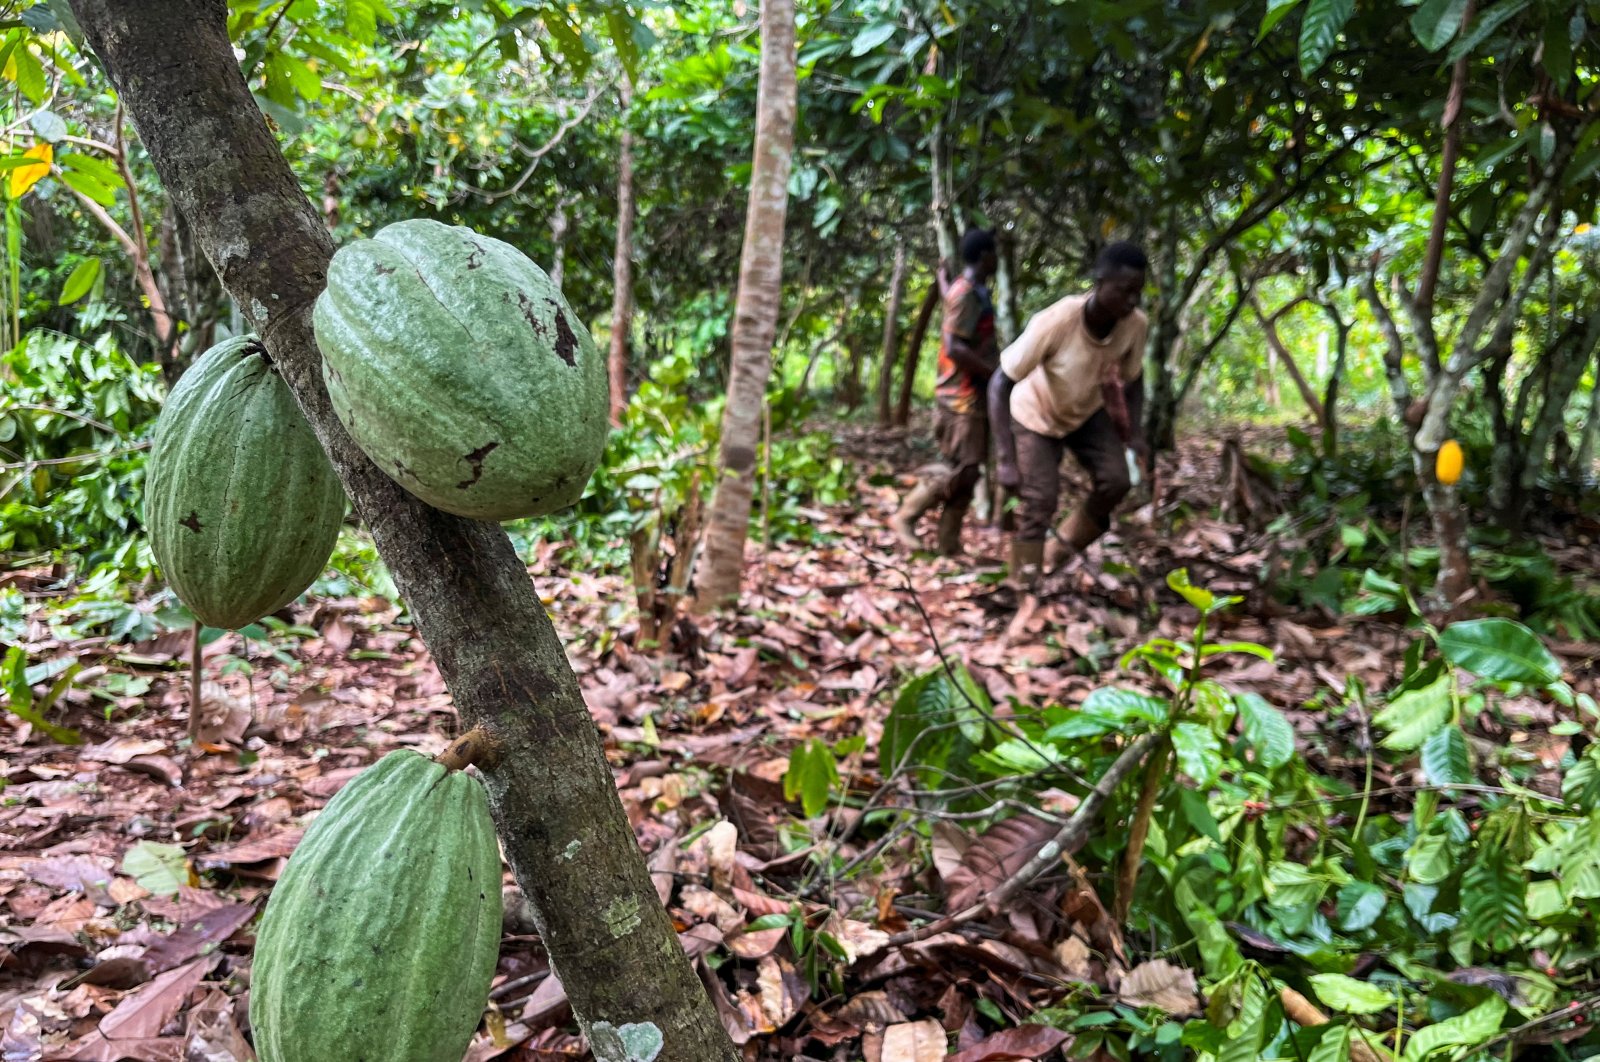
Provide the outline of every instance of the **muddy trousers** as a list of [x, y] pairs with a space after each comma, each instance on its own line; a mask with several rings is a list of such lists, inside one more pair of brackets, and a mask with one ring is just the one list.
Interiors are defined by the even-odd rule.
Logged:
[[1047, 539], [1058, 506], [1061, 481], [1060, 466], [1064, 451], [1070, 451], [1092, 480], [1091, 492], [1063, 525], [1061, 534], [1071, 548], [1082, 549], [1109, 529], [1113, 512], [1131, 488], [1123, 442], [1109, 415], [1102, 409], [1072, 433], [1060, 438], [1035, 433], [1017, 424], [1014, 428], [1016, 455], [1020, 478], [1017, 540], [1024, 543], [1042, 543]]

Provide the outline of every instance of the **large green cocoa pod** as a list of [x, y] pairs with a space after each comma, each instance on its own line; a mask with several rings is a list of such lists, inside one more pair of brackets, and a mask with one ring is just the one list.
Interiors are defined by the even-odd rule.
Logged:
[[482, 785], [409, 749], [391, 752], [347, 784], [312, 822], [270, 896], [255, 944], [249, 1008], [256, 1052], [265, 1062], [460, 1062], [483, 1015], [496, 965], [501, 929], [501, 860]]
[[333, 409], [364, 453], [405, 488], [435, 508], [470, 518], [504, 520], [551, 513], [577, 502], [600, 458], [608, 429], [608, 383], [605, 363], [586, 327], [545, 272], [510, 244], [464, 229], [425, 219], [390, 224], [369, 239], [339, 249], [330, 266], [327, 287], [315, 304], [314, 325]]
[[237, 630], [297, 598], [324, 569], [333, 550], [345, 509], [345, 497], [336, 473], [289, 390], [256, 337], [247, 335], [224, 341], [202, 354], [172, 389], [155, 426], [145, 485], [145, 522], [156, 559], [175, 593], [204, 624]]

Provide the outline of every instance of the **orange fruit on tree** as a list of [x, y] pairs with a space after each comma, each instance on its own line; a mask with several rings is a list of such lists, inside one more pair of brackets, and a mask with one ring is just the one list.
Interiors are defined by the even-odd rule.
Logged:
[[1443, 485], [1454, 485], [1460, 480], [1464, 462], [1461, 446], [1453, 439], [1445, 441], [1438, 451], [1436, 458], [1436, 479]]

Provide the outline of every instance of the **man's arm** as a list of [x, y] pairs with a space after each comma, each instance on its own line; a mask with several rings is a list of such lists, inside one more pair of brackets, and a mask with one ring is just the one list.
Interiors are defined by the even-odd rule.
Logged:
[[990, 426], [994, 439], [996, 458], [996, 475], [1001, 486], [1015, 490], [1020, 484], [1020, 477], [1016, 462], [1014, 434], [1010, 410], [1010, 399], [1015, 383], [1003, 368], [994, 372], [990, 378], [987, 393]]

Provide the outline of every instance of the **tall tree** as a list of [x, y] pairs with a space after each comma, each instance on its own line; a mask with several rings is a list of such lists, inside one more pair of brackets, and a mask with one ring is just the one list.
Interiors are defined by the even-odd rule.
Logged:
[[877, 392], [877, 422], [880, 427], [888, 427], [891, 422], [893, 374], [898, 348], [898, 327], [907, 269], [907, 253], [906, 240], [902, 237], [896, 241], [894, 262], [891, 276], [889, 301], [883, 327], [879, 382]]
[[619, 92], [622, 112], [622, 124], [618, 162], [618, 211], [614, 265], [614, 291], [608, 364], [610, 384], [610, 415], [613, 426], [619, 425], [627, 405], [626, 378], [633, 305], [633, 270], [632, 266], [634, 213], [633, 158], [633, 139], [630, 125], [632, 84], [625, 73]]
[[289, 168], [247, 87], [229, 39], [225, 0], [72, 0], [71, 7], [127, 108], [167, 191], [192, 224], [197, 242], [268, 351], [330, 457], [439, 666], [463, 723], [488, 729], [501, 754], [484, 772], [496, 824], [513, 871], [537, 913], [542, 939], [598, 1059], [733, 1060], [738, 1057], [679, 943], [649, 877], [563, 647], [507, 535], [495, 524], [459, 519], [423, 505], [368, 460], [338, 422], [322, 382], [311, 309], [326, 282], [333, 241]]
[[696, 608], [704, 610], [738, 598], [754, 485], [754, 469], [766, 387], [781, 300], [782, 261], [797, 102], [794, 0], [762, 0], [760, 15], [761, 51], [754, 154], [732, 340], [729, 391], [723, 417], [719, 458], [721, 471], [713, 496], [695, 588]]

